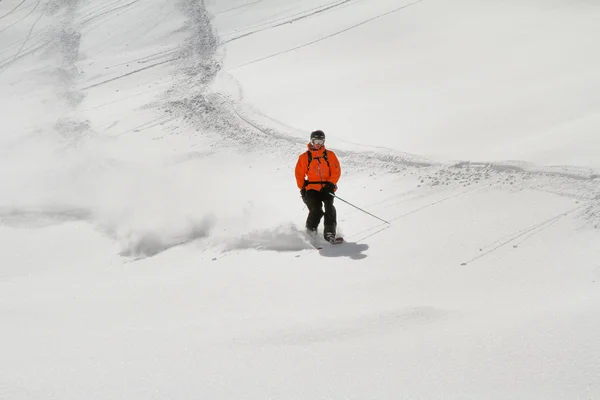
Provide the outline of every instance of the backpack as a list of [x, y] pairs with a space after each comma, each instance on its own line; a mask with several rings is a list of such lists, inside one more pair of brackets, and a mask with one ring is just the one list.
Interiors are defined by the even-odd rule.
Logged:
[[[307, 168], [307, 174], [310, 168], [310, 164], [313, 160], [312, 153], [309, 149], [307, 152], [308, 159]], [[327, 151], [328, 150], [324, 149], [322, 157], [315, 157], [315, 159], [318, 159], [323, 158], [326, 162], [329, 168], [330, 168], [330, 166], [327, 155]], [[306, 180], [304, 182], [304, 186], [305, 188], [308, 184], [312, 184], [319, 183], [323, 185], [324, 182], [320, 181], [315, 182], [311, 182]]]

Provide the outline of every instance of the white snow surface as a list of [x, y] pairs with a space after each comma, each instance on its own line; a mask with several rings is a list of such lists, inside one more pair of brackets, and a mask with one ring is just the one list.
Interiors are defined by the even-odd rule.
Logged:
[[[580, 0], [406, 0], [0, 0], [0, 331], [0, 399], [600, 399], [600, 373], [600, 73], [600, 2]], [[337, 192], [338, 232], [346, 238], [345, 244], [314, 249], [303, 232], [307, 212], [294, 181], [294, 166], [314, 128], [327, 132], [327, 147], [339, 156], [343, 171]]]

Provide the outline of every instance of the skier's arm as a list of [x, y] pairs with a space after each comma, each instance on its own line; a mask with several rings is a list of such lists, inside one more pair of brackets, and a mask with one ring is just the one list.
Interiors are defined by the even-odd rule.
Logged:
[[335, 153], [331, 152], [329, 153], [330, 169], [330, 180], [333, 184], [337, 185], [341, 175], [341, 169], [339, 161]]
[[296, 166], [295, 171], [295, 175], [297, 183], [298, 188], [301, 189], [303, 188], [305, 179], [305, 175], [307, 168], [307, 157], [305, 153], [299, 156]]

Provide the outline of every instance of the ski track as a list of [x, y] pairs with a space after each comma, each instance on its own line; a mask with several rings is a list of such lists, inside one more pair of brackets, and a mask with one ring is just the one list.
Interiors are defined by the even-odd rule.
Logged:
[[[461, 263], [461, 266], [466, 266], [478, 260], [483, 258], [499, 249], [504, 247], [514, 241], [513, 248], [517, 248], [526, 241], [534, 236], [550, 227], [558, 222], [563, 218], [583, 209], [585, 206], [578, 206], [542, 221], [517, 232], [506, 236], [495, 241], [480, 249], [481, 254]], [[518, 239], [522, 239], [517, 242], [514, 242]]]
[[[0, 29], [0, 33], [2, 33], [21, 22], [28, 18], [33, 12], [33, 10], [20, 19], [13, 22], [2, 29]], [[37, 7], [37, 3], [36, 5], [26, 7]], [[10, 15], [11, 13], [7, 14], [6, 13], [5, 17]]]
[[419, 0], [402, 6], [385, 13], [380, 14], [344, 29], [307, 43], [257, 59], [232, 67], [231, 70], [237, 69], [263, 61], [272, 58], [297, 50], [307, 47], [320, 42], [337, 36], [373, 21], [398, 12], [422, 2], [423, 0]]
[[93, 88], [112, 82], [116, 81], [147, 70], [172, 62], [177, 60], [177, 58], [173, 58], [158, 62], [150, 65], [112, 78], [93, 84], [86, 86], [81, 88], [81, 90], [87, 90]]
[[[21, 54], [24, 48], [24, 47], [31, 38], [35, 28], [44, 15], [45, 14], [41, 13], [34, 21], [29, 30], [27, 35], [20, 45], [18, 49], [15, 54], [3, 60], [0, 60], [0, 71], [9, 67], [16, 61], [21, 58]], [[8, 26], [5, 30], [8, 29], [17, 23], [25, 20], [32, 15], [41, 3], [41, 1], [37, 1], [30, 12], [26, 16], [20, 20]]]
[[311, 9], [301, 13], [294, 14], [273, 20], [268, 20], [267, 22], [251, 26], [243, 30], [223, 34], [224, 37], [234, 34], [239, 34], [239, 35], [221, 42], [223, 45], [248, 36], [267, 30], [279, 27], [287, 24], [292, 23], [321, 14], [338, 9], [349, 4], [355, 4], [364, 0], [344, 0], [340, 2], [330, 3], [324, 6]]
[[[137, 27], [142, 30], [139, 34], [132, 39], [125, 42], [125, 46], [129, 46], [143, 38], [147, 37], [149, 34], [172, 15], [174, 11], [172, 9], [167, 13], [163, 12], [166, 6], [166, 2], [161, 8], [159, 12], [155, 13], [153, 17], [154, 21], [150, 24], [143, 20], [139, 23]], [[149, 25], [151, 26], [145, 29]]]
[[[9, 16], [18, 10], [27, 0], [23, 0], [18, 4], [11, 10], [8, 13], [1, 16], [0, 15], [0, 20], [8, 16]], [[38, 3], [39, 5], [39, 2]]]
[[135, 0], [125, 4], [114, 7], [107, 7], [100, 12], [96, 14], [92, 14], [87, 18], [82, 21], [82, 25], [89, 25], [94, 22], [103, 18], [103, 17], [107, 17], [111, 15], [111, 14], [120, 10], [126, 9], [137, 3], [140, 0]]
[[214, 15], [217, 15], [229, 12], [248, 7], [252, 8], [254, 6], [259, 3], [263, 2], [265, 0], [258, 0], [251, 3], [245, 4], [228, 9], [220, 11], [216, 11], [215, 10]]

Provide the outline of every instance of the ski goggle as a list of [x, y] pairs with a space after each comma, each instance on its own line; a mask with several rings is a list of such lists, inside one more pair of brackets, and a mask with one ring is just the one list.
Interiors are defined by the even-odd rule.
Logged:
[[314, 139], [310, 142], [314, 145], [324, 145], [324, 141], [326, 140], [323, 139]]

